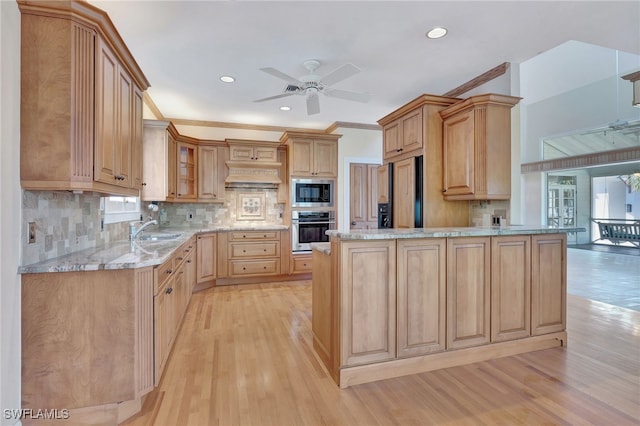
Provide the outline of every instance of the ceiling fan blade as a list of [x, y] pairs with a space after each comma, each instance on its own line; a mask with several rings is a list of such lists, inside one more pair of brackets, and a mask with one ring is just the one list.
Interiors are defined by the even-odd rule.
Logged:
[[320, 111], [319, 97], [317, 93], [312, 93], [314, 94], [310, 94], [307, 98], [307, 111], [308, 115], [311, 115], [318, 114]]
[[303, 83], [299, 80], [295, 78], [276, 69], [269, 67], [265, 68], [260, 68], [260, 70], [273, 76], [279, 78], [288, 82], [292, 84], [298, 85], [302, 85]]
[[321, 78], [321, 82], [326, 86], [329, 86], [348, 78], [360, 72], [361, 70], [351, 63], [347, 63], [330, 73]]
[[284, 93], [277, 95], [255, 100], [252, 102], [260, 102], [272, 100], [290, 96], [296, 93], [292, 92], [289, 92], [291, 93]]
[[348, 100], [365, 103], [369, 101], [371, 97], [369, 93], [361, 93], [355, 92], [336, 89], [329, 89], [324, 91], [327, 96], [332, 97]]

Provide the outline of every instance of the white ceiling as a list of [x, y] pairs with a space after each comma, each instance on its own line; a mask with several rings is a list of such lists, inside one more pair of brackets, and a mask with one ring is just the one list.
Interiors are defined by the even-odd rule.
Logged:
[[[441, 95], [504, 62], [520, 63], [569, 40], [575, 40], [640, 55], [640, 1], [586, 1], [407, 1], [219, 1], [90, 1], [107, 12], [151, 84], [148, 92], [164, 117], [241, 124], [317, 129], [324, 129], [336, 122], [374, 124], [380, 118], [423, 93]], [[308, 116], [303, 95], [260, 103], [253, 100], [282, 93], [287, 83], [261, 71], [265, 67], [272, 67], [297, 78], [307, 74], [302, 64], [306, 59], [318, 59], [322, 64], [315, 73], [323, 76], [347, 62], [356, 65], [362, 72], [334, 85], [338, 89], [370, 93], [372, 99], [365, 104], [321, 96], [321, 114]], [[446, 26], [450, 32], [445, 38], [435, 41], [425, 38], [426, 31], [435, 26]], [[218, 78], [226, 73], [237, 78], [234, 84], [223, 84]], [[286, 113], [277, 109], [285, 103], [294, 109]]]

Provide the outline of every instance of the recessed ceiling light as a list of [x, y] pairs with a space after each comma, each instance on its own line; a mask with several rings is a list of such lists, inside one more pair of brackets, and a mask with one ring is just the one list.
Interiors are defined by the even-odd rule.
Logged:
[[235, 78], [231, 76], [225, 75], [224, 75], [220, 77], [220, 80], [226, 83], [230, 83], [235, 82]]
[[291, 109], [291, 107], [289, 106], [282, 106], [281, 105], [280, 110], [285, 111], [290, 111]]
[[442, 27], [436, 27], [426, 32], [426, 36], [431, 39], [436, 39], [444, 37], [447, 33], [448, 31], [446, 28]]

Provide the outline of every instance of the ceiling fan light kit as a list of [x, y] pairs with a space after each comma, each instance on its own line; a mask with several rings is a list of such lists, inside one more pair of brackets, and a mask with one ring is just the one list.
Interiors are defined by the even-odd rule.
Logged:
[[289, 83], [281, 94], [255, 100], [254, 102], [262, 102], [277, 99], [294, 95], [306, 95], [307, 115], [319, 114], [320, 110], [319, 94], [321, 93], [326, 96], [347, 100], [366, 103], [370, 100], [370, 95], [366, 93], [361, 93], [337, 89], [333, 89], [331, 86], [360, 72], [361, 70], [349, 62], [323, 77], [315, 74], [315, 70], [320, 66], [320, 61], [313, 59], [304, 61], [303, 65], [310, 73], [297, 79], [276, 69], [268, 67], [259, 70], [281, 79]]

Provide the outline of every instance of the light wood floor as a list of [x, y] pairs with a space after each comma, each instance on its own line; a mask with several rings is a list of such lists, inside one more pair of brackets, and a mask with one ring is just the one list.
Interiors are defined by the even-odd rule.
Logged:
[[148, 397], [142, 412], [124, 425], [204, 426], [209, 425], [467, 425], [567, 424], [574, 425], [637, 425], [640, 418], [640, 313], [570, 295], [568, 299], [569, 347], [551, 349], [448, 369], [339, 389], [325, 372], [313, 352], [310, 320], [311, 298], [310, 281], [221, 287], [194, 294], [160, 386]]

